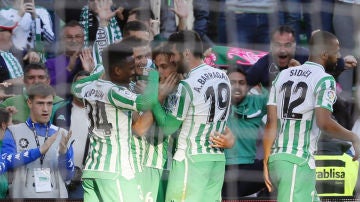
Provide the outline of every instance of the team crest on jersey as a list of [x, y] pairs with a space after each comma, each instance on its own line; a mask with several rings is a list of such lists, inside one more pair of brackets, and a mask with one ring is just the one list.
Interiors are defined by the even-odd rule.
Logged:
[[170, 95], [172, 96], [168, 96], [167, 104], [166, 109], [167, 112], [171, 112], [172, 110], [175, 106], [177, 102], [178, 98], [176, 95]]
[[22, 148], [27, 148], [29, 144], [29, 141], [27, 139], [23, 138], [22, 137], [19, 141], [19, 146]]
[[336, 95], [334, 91], [327, 91], [326, 94], [326, 98], [329, 102], [334, 103], [336, 98]]

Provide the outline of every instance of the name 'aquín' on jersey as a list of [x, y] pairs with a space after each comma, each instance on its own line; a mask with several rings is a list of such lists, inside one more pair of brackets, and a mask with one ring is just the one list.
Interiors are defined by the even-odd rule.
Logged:
[[94, 97], [100, 99], [102, 99], [104, 95], [104, 92], [102, 90], [94, 89], [90, 89], [90, 90], [85, 92], [84, 97], [85, 98], [90, 97]]

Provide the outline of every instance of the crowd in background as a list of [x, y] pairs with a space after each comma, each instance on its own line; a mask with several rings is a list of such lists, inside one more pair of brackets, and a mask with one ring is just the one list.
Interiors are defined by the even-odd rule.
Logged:
[[[231, 149], [228, 145], [219, 146], [225, 150], [226, 164], [225, 178], [222, 194], [223, 199], [233, 199], [245, 196], [270, 196], [262, 179], [263, 161], [261, 139], [266, 118], [266, 105], [271, 84], [279, 72], [289, 67], [303, 64], [309, 59], [308, 42], [314, 32], [319, 29], [333, 33], [338, 38], [341, 48], [337, 64], [331, 73], [336, 78], [337, 100], [334, 106], [333, 117], [344, 127], [350, 130], [357, 127], [358, 113], [355, 95], [357, 76], [357, 62], [360, 58], [360, 0], [323, 0], [319, 1], [303, 0], [87, 0], [0, 0], [0, 119], [1, 123], [0, 134], [6, 143], [2, 148], [3, 152], [22, 152], [21, 145], [15, 150], [11, 150], [19, 138], [12, 139], [5, 133], [7, 125], [25, 123], [30, 124], [29, 117], [34, 109], [28, 107], [29, 92], [36, 84], [41, 83], [52, 86], [56, 94], [51, 102], [52, 108], [49, 117], [51, 124], [73, 132], [68, 138], [48, 139], [48, 132], [41, 128], [45, 138], [39, 140], [52, 144], [56, 142], [71, 145], [66, 151], [62, 147], [62, 152], [67, 160], [72, 159], [74, 166], [58, 163], [70, 173], [59, 172], [63, 177], [60, 181], [67, 185], [68, 197], [59, 186], [59, 195], [46, 195], [47, 198], [67, 197], [74, 198], [82, 198], [81, 177], [89, 147], [88, 128], [93, 120], [88, 120], [85, 101], [73, 95], [71, 86], [81, 78], [101, 72], [107, 61], [103, 61], [102, 52], [113, 44], [132, 42], [136, 78], [129, 80], [129, 89], [135, 94], [144, 93], [145, 85], [142, 78], [148, 76], [148, 72], [155, 69], [160, 73], [160, 83], [170, 77], [172, 71], [183, 73], [173, 65], [171, 49], [166, 43], [172, 34], [185, 30], [192, 30], [198, 34], [204, 46], [202, 57], [217, 56], [212, 60], [214, 67], [227, 71], [231, 84], [232, 99], [228, 125], [234, 136], [234, 145]], [[149, 151], [143, 139], [135, 135], [130, 142], [141, 151], [134, 151], [134, 156], [139, 159], [133, 164], [136, 172], [142, 172], [142, 166], [150, 163], [144, 160]], [[3, 188], [1, 197], [29, 197], [29, 195], [21, 195], [18, 190], [8, 192], [8, 179], [16, 184], [18, 179], [2, 174], [0, 180]], [[249, 55], [264, 54], [259, 57], [246, 57], [235, 53], [235, 59], [231, 60], [227, 50], [234, 48], [239, 48]], [[222, 55], [228, 58], [226, 64], [219, 65], [216, 61]], [[36, 154], [41, 159], [49, 148], [45, 147]], [[252, 58], [252, 62], [244, 65], [240, 61]], [[327, 137], [322, 137], [321, 150], [324, 143], [329, 141]], [[158, 201], [165, 197], [158, 193]], [[13, 164], [9, 170], [15, 169], [18, 165]], [[162, 169], [168, 169], [168, 165], [161, 165]], [[227, 49], [215, 49], [222, 46]], [[135, 133], [143, 133], [135, 129]], [[33, 146], [40, 148], [39, 144]]]

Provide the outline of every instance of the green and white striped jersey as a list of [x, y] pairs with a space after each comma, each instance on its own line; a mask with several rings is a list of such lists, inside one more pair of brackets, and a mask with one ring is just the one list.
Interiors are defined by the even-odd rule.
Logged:
[[146, 154], [146, 141], [144, 136], [138, 136], [134, 134], [133, 134], [131, 138], [131, 148], [133, 160], [135, 164], [134, 165], [135, 172], [137, 172], [138, 173], [143, 171], [143, 165], [144, 157]]
[[[170, 170], [171, 166], [172, 159], [173, 153], [173, 146], [175, 143], [175, 137], [177, 133], [170, 135], [164, 135], [163, 131], [157, 126], [156, 121], [145, 137], [146, 143], [144, 161], [144, 166], [159, 169]], [[176, 98], [175, 92], [169, 94], [165, 100], [163, 107], [167, 113], [174, 107]]]
[[222, 132], [226, 124], [226, 122], [230, 109], [230, 104], [231, 94], [229, 78], [224, 71], [212, 67], [205, 64], [201, 64], [189, 72], [186, 79], [181, 81], [178, 87], [174, 101], [175, 105], [171, 110], [171, 115], [182, 121], [175, 153], [174, 159], [181, 161], [186, 156], [193, 159], [195, 161], [226, 161], [222, 149], [211, 148], [209, 137], [215, 131]]
[[278, 132], [272, 148], [272, 154], [285, 154], [296, 163], [309, 161], [310, 167], [314, 166], [313, 155], [317, 148], [317, 143], [320, 133], [320, 131], [316, 124], [315, 117], [315, 113], [314, 109], [318, 107], [324, 108], [333, 111], [332, 106], [336, 99], [336, 84], [334, 79], [331, 75], [327, 74], [322, 66], [316, 63], [311, 62], [307, 62], [300, 66], [289, 68], [282, 71], [275, 80], [272, 85], [269, 97], [268, 105], [273, 105], [277, 106], [278, 127]]
[[118, 86], [108, 81], [100, 80], [93, 81], [94, 74], [84, 80], [80, 80], [73, 85], [73, 91], [77, 97], [84, 98], [86, 103], [86, 107], [90, 121], [89, 133], [90, 137], [90, 146], [84, 170], [83, 178], [92, 178], [113, 179], [119, 175], [129, 179], [134, 178], [135, 173], [134, 166], [135, 162], [130, 148], [132, 135], [131, 127], [132, 125], [132, 112], [137, 110], [136, 101], [137, 95], [131, 92], [125, 87]]

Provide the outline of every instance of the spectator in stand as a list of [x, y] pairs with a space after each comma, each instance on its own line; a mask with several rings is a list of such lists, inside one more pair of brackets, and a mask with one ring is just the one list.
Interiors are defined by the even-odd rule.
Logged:
[[[82, 24], [84, 28], [85, 34], [85, 45], [92, 45], [95, 41], [99, 41], [98, 46], [103, 43], [107, 45], [112, 44], [121, 40], [122, 38], [120, 27], [117, 18], [118, 18], [116, 14], [119, 10], [115, 10], [111, 7], [113, 6], [112, 0], [89, 0], [88, 5], [84, 6], [82, 9], [80, 17], [80, 24]], [[107, 38], [104, 38], [103, 32], [111, 32], [106, 35]], [[102, 29], [97, 29], [101, 27]]]
[[[24, 69], [24, 78], [23, 80], [25, 87], [22, 94], [18, 95], [8, 98], [0, 104], [0, 108], [5, 108], [13, 114], [13, 121], [17, 123], [25, 122], [28, 116], [29, 116], [30, 110], [27, 104], [28, 95], [27, 93], [27, 89], [34, 84], [39, 83], [49, 84], [50, 82], [49, 76], [46, 68], [41, 64], [34, 64], [36, 63], [27, 65]], [[62, 105], [64, 104], [63, 99], [55, 95], [53, 102], [53, 112]], [[52, 116], [50, 120], [52, 121]]]
[[24, 57], [21, 53], [21, 58], [20, 60], [13, 54], [15, 49], [13, 49], [13, 44], [11, 39], [14, 28], [18, 25], [13, 21], [9, 20], [0, 14], [0, 83], [5, 82], [13, 86], [12, 87], [6, 88], [0, 87], [0, 100], [4, 99], [12, 96], [9, 94], [15, 94], [19, 91], [16, 87], [22, 88], [23, 82], [23, 73], [22, 62], [25, 61], [29, 63], [38, 62], [41, 60], [38, 54], [30, 50]]
[[263, 168], [263, 164], [262, 160], [256, 158], [256, 150], [260, 132], [264, 124], [263, 119], [266, 115], [267, 91], [266, 89], [262, 89], [263, 93], [259, 95], [248, 94], [248, 88], [245, 71], [240, 67], [233, 67], [227, 72], [231, 85], [231, 99], [232, 103], [231, 108], [232, 109], [227, 122], [228, 126], [235, 136], [235, 143], [232, 149], [225, 149], [226, 165], [226, 169], [222, 194], [223, 199], [236, 199], [243, 196], [247, 196], [258, 192], [266, 187], [262, 176]]
[[[302, 64], [308, 60], [309, 53], [307, 49], [300, 47], [296, 45], [295, 36], [294, 30], [290, 27], [286, 25], [282, 25], [273, 31], [271, 35], [270, 53], [259, 59], [253, 66], [248, 69], [247, 74], [247, 81], [250, 86], [254, 86], [260, 84], [264, 87], [269, 88], [273, 80], [281, 70], [288, 68], [289, 66], [293, 66]], [[337, 63], [336, 69], [332, 73], [335, 77], [346, 68], [354, 68], [356, 65], [356, 59], [352, 56], [347, 56], [343, 59], [339, 59]]]
[[[89, 146], [88, 131], [89, 124], [88, 121], [88, 115], [86, 110], [84, 101], [74, 96], [72, 96], [67, 99], [66, 105], [60, 108], [56, 111], [54, 116], [56, 120], [56, 126], [64, 128], [72, 131], [72, 136], [70, 141], [75, 140], [73, 144], [74, 158], [75, 170], [75, 174], [73, 178], [66, 188], [68, 188], [69, 198], [78, 199], [82, 199], [83, 197], [84, 191], [81, 184], [82, 180], [81, 179], [82, 172], [87, 154], [88, 146]], [[90, 75], [90, 72], [83, 70], [77, 73], [74, 77], [74, 82], [75, 82]]]
[[147, 25], [140, 21], [136, 20], [132, 21], [130, 21], [125, 24], [123, 31], [123, 35], [124, 37], [133, 36], [149, 41], [150, 41], [150, 32], [148, 27], [147, 26]]
[[173, 33], [179, 30], [183, 30], [187, 28], [192, 30], [193, 26], [193, 11], [192, 0], [171, 0], [166, 2], [159, 0], [150, 0], [150, 8], [153, 15], [152, 20], [155, 20], [156, 23], [158, 23], [155, 33], [159, 34], [163, 38], [167, 38]]
[[[68, 134], [64, 129], [56, 127], [50, 123], [50, 119], [55, 93], [51, 86], [42, 83], [38, 83], [31, 86], [28, 90], [29, 97], [27, 103], [30, 110], [30, 115], [26, 121], [9, 127], [5, 132], [2, 148], [2, 155], [8, 157], [5, 161], [7, 161], [9, 171], [13, 172], [9, 182], [9, 192], [10, 198], [67, 198], [68, 196], [64, 181], [71, 180], [74, 170], [72, 146], [68, 147], [68, 141], [71, 136], [71, 130]], [[53, 136], [56, 136], [53, 144], [45, 153], [41, 151], [42, 145]], [[21, 159], [21, 161], [13, 161], [10, 157], [16, 155], [16, 159]], [[31, 148], [33, 152], [22, 152]], [[16, 154], [20, 152], [20, 155]]]
[[48, 70], [50, 77], [50, 84], [54, 87], [57, 94], [59, 96], [66, 99], [71, 95], [70, 90], [72, 81], [77, 73], [82, 70], [91, 71], [94, 67], [94, 62], [93, 58], [91, 54], [91, 50], [87, 48], [83, 48], [84, 44], [84, 31], [81, 24], [76, 21], [71, 21], [64, 26], [61, 36], [62, 36], [62, 44], [63, 50], [62, 54], [54, 58], [46, 60], [45, 66], [49, 69]]
[[[8, 126], [12, 125], [12, 118], [11, 113], [7, 111], [4, 109], [0, 108], [0, 148], [0, 153], [1, 151], [2, 145], [5, 132]], [[8, 189], [8, 184], [7, 175], [5, 174], [1, 174], [0, 177], [0, 199], [2, 199], [6, 198]], [[3, 170], [2, 168], [1, 170]]]
[[219, 21], [219, 42], [232, 46], [251, 49], [267, 51], [270, 42], [269, 33], [276, 24], [278, 17], [276, 10], [277, 6], [277, 0], [259, 0], [255, 1], [243, 0], [224, 0], [225, 2], [223, 12], [220, 16]]
[[53, 23], [51, 18], [48, 12], [45, 8], [39, 7], [35, 7], [35, 3], [34, 0], [14, 0], [12, 7], [8, 8], [4, 8], [0, 10], [0, 14], [7, 18], [9, 20], [13, 20], [14, 22], [18, 22], [18, 25], [14, 32], [12, 39], [16, 48], [23, 51], [27, 51], [31, 49], [43, 54], [45, 53], [45, 49], [46, 43], [50, 44], [55, 41], [55, 37], [53, 29]]
[[193, 25], [192, 5], [192, 1], [182, 0], [171, 0], [166, 3], [162, 1], [158, 0], [151, 0], [148, 5], [144, 5], [141, 7], [135, 8], [129, 11], [129, 15], [127, 21], [131, 21], [138, 20], [142, 22], [148, 26], [150, 30], [151, 39], [156, 38], [167, 38], [173, 33], [177, 31], [188, 29], [192, 29]]
[[[299, 44], [306, 42], [310, 39], [312, 28], [310, 14], [312, 10], [311, 9], [311, 1], [309, 0], [280, 0], [279, 2], [280, 6], [279, 11], [279, 23], [287, 25], [294, 29], [296, 36], [295, 35], [296, 41]], [[307, 38], [302, 38], [302, 37], [306, 37]]]
[[12, 47], [13, 44], [11, 40], [12, 34], [13, 29], [18, 25], [14, 22], [6, 19], [5, 17], [0, 14], [0, 83], [5, 82], [5, 81], [9, 83], [16, 84], [20, 84], [22, 83], [23, 73], [22, 67], [17, 58], [15, 58], [13, 54], [9, 52]]

